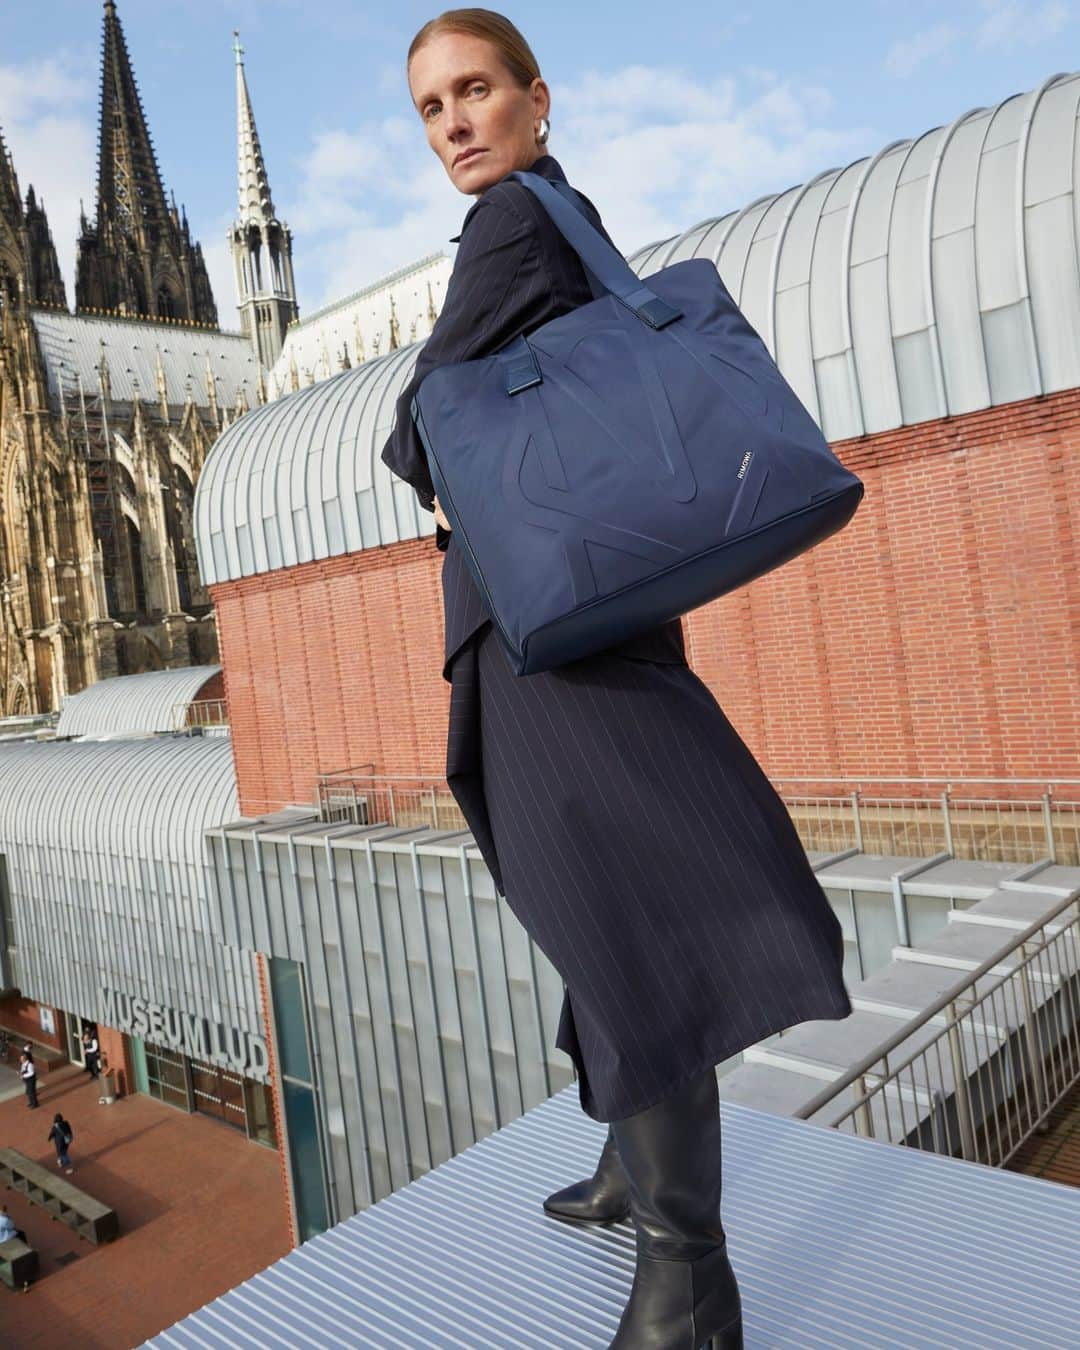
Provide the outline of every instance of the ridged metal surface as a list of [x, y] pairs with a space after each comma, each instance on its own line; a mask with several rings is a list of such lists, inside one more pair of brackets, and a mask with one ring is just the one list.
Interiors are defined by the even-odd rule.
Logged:
[[58, 406], [60, 387], [67, 393], [76, 393], [78, 376], [88, 397], [99, 393], [99, 366], [104, 352], [108, 369], [110, 393], [113, 402], [128, 403], [134, 399], [136, 380], [141, 400], [157, 402], [157, 355], [160, 351], [168, 404], [182, 408], [189, 395], [196, 407], [209, 408], [207, 366], [214, 377], [218, 407], [233, 409], [241, 387], [245, 390], [249, 408], [257, 404], [259, 367], [249, 337], [182, 325], [73, 314], [60, 310], [34, 309], [31, 314], [46, 368], [51, 402]]
[[[564, 990], [562, 979], [498, 893], [470, 834], [422, 828], [329, 824], [297, 808], [256, 821], [235, 822], [213, 832], [209, 840], [220, 928], [228, 944], [301, 963], [317, 1088], [316, 1100], [328, 1212], [333, 1222], [374, 1203], [540, 1103], [571, 1080], [572, 1064], [554, 1045]], [[791, 1114], [821, 1090], [821, 1063], [798, 1063], [807, 1073], [747, 1062], [737, 1053], [719, 1066], [726, 1096], [755, 1107]], [[801, 1027], [821, 1037], [815, 1055], [836, 1073], [866, 1052], [867, 1016]], [[898, 940], [895, 910], [860, 906], [858, 926], [867, 949], [885, 953]], [[970, 890], [991, 894], [1002, 873], [994, 864], [969, 863], [964, 871]], [[945, 873], [935, 907], [946, 925], [955, 870], [940, 863], [919, 875], [930, 886], [938, 867]], [[871, 887], [878, 858], [867, 856], [861, 876], [856, 858], [847, 862], [847, 885]], [[845, 923], [857, 924], [851, 895], [831, 887], [829, 898]], [[851, 943], [846, 962], [850, 986], [859, 988], [860, 948]], [[794, 1031], [762, 1042], [784, 1059]], [[876, 1035], [885, 1039], [900, 1023], [881, 1020]], [[905, 1021], [925, 1004], [894, 1014]]]
[[[746, 1345], [774, 1350], [938, 1350], [942, 1347], [1060, 1350], [1075, 1346], [1080, 1309], [1080, 1192], [1054, 1183], [869, 1141], [723, 1102], [724, 1174], [723, 1219], [743, 1301]], [[608, 1345], [628, 1294], [634, 1260], [631, 1225], [593, 1231], [552, 1221], [539, 1208], [546, 1193], [592, 1172], [606, 1129], [582, 1114], [570, 1087], [439, 1168], [304, 1246], [148, 1342], [152, 1347], [391, 1347], [595, 1350]]]
[[[915, 139], [895, 142], [873, 155], [635, 252], [629, 262], [643, 276], [684, 258], [709, 257], [797, 393], [833, 442], [1080, 386], [1080, 271], [1077, 252], [1080, 74], [1063, 74], [993, 107], [975, 109]], [[419, 343], [288, 396], [241, 419], [215, 444], [195, 496], [200, 575], [209, 584], [434, 532], [433, 516], [417, 507], [413, 490], [393, 477], [378, 457], [393, 421], [394, 401], [412, 371]]]
[[222, 669], [218, 664], [149, 672], [101, 680], [64, 699], [56, 731], [58, 738], [123, 732], [146, 733], [180, 730], [183, 724], [181, 707], [197, 699], [201, 690]]
[[642, 249], [629, 260], [642, 277], [690, 256], [712, 259], [736, 301], [765, 341], [784, 374], [832, 442], [1027, 398], [1080, 385], [1080, 270], [1078, 266], [1076, 182], [1080, 165], [1076, 128], [1080, 99], [1080, 74], [1054, 75], [1036, 89], [969, 112], [912, 140], [894, 142], [875, 155], [694, 227], [680, 236]]
[[392, 1192], [542, 1101], [571, 1080], [572, 1064], [554, 1046], [564, 983], [498, 894], [469, 833], [379, 826], [329, 825], [291, 811], [256, 822], [232, 824], [210, 836], [211, 860], [220, 915], [216, 922], [230, 945], [302, 963], [314, 1062], [328, 1209], [333, 1222]]
[[216, 442], [201, 472], [195, 497], [195, 528], [200, 575], [206, 585], [435, 532], [433, 515], [420, 510], [413, 489], [392, 475], [378, 457], [393, 424], [396, 399], [410, 376], [420, 344], [415, 344], [260, 407], [234, 423]]
[[25, 996], [110, 1025], [102, 990], [107, 988], [262, 1034], [254, 956], [225, 946], [214, 918], [204, 836], [208, 829], [238, 814], [231, 742], [217, 738], [159, 737], [98, 742], [20, 743], [0, 746], [0, 850], [5, 856], [13, 910], [16, 983]]

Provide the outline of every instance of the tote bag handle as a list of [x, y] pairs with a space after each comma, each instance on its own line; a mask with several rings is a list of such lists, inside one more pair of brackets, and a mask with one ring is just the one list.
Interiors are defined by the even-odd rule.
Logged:
[[658, 329], [682, 316], [680, 311], [659, 297], [639, 279], [622, 256], [589, 222], [582, 207], [570, 194], [572, 190], [567, 183], [565, 196], [561, 191], [563, 184], [550, 182], [540, 175], [526, 171], [514, 171], [508, 175], [532, 192], [584, 266], [607, 292], [611, 293], [652, 328]]

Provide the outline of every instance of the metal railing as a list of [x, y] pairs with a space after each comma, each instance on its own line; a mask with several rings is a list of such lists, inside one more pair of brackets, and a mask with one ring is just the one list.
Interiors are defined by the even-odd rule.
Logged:
[[229, 722], [227, 703], [225, 699], [207, 699], [178, 703], [172, 706], [173, 724], [177, 730], [184, 730], [194, 727], [210, 727], [227, 726]]
[[944, 851], [963, 859], [1000, 862], [1034, 862], [1046, 857], [1059, 864], [1080, 865], [1080, 779], [1047, 781], [1030, 779], [916, 779], [786, 778], [774, 780], [808, 851], [837, 852], [856, 847], [860, 852], [913, 857], [931, 857]]
[[[997, 1166], [1005, 1164], [1080, 1078], [1080, 915], [1076, 889], [1048, 914], [1036, 921], [793, 1114], [806, 1120], [849, 1093], [852, 1102], [827, 1123], [848, 1132]], [[913, 1036], [921, 1042], [918, 1049], [904, 1053]]]
[[[1062, 864], [1080, 865], [1080, 780], [970, 779], [875, 779], [785, 779], [773, 783], [787, 806], [806, 850], [833, 853], [855, 848], [868, 853], [927, 859], [946, 852], [957, 858], [983, 861], [1034, 862], [1047, 858]], [[443, 777], [435, 773], [409, 776], [376, 775], [373, 763], [320, 775], [317, 789], [319, 810], [325, 820], [461, 829], [469, 828]]]
[[441, 830], [465, 830], [469, 827], [444, 778], [434, 775], [378, 775], [361, 772], [367, 765], [358, 770], [347, 770], [320, 775], [317, 787], [319, 812], [322, 820], [363, 824], [382, 822], [405, 827], [429, 827]]

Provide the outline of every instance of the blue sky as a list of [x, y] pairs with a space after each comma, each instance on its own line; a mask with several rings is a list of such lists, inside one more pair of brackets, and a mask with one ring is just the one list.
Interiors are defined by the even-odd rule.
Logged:
[[[529, 39], [553, 93], [551, 151], [599, 207], [612, 234], [625, 252], [879, 150], [1074, 68], [1080, 28], [1077, 0], [929, 2], [717, 4], [547, 0], [502, 6]], [[207, 255], [223, 327], [238, 326], [225, 236], [236, 205], [233, 27], [241, 30], [249, 85], [278, 213], [294, 231], [294, 259], [302, 314], [425, 254], [446, 249], [471, 201], [455, 191], [428, 149], [404, 82], [404, 54], [416, 29], [440, 8], [407, 0], [387, 5], [321, 0], [117, 0], [165, 186], [182, 202]], [[79, 197], [93, 214], [102, 5], [96, 0], [41, 0], [5, 7], [0, 65], [0, 123], [24, 192], [30, 182], [44, 196], [72, 303]]]

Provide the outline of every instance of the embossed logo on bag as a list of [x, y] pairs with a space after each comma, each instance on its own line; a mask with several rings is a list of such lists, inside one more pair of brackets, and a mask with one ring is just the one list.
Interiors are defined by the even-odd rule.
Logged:
[[754, 451], [748, 450], [743, 457], [740, 468], [737, 474], [737, 479], [742, 480], [749, 465]]

